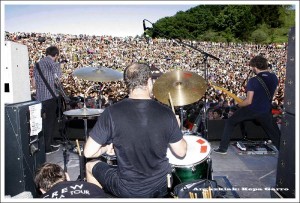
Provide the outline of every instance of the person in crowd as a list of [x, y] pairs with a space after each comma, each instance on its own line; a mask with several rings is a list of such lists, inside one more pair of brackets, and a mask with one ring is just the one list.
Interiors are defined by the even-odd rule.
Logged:
[[36, 170], [34, 180], [36, 187], [41, 193], [40, 198], [58, 198], [56, 199], [65, 198], [106, 198], [113, 197], [108, 194], [104, 192], [101, 188], [94, 184], [84, 181], [71, 181], [67, 172], [64, 172], [63, 168], [57, 164], [47, 162], [43, 164]]
[[58, 99], [56, 98], [58, 95], [56, 91], [55, 83], [56, 77], [60, 78], [62, 74], [59, 63], [57, 62], [59, 55], [59, 49], [55, 46], [51, 46], [46, 49], [46, 57], [43, 58], [38, 62], [40, 70], [56, 97], [53, 96], [43, 80], [41, 75], [37, 68], [37, 63], [35, 66], [33, 72], [35, 80], [34, 85], [36, 89], [36, 100], [42, 103], [43, 115], [43, 127], [45, 143], [45, 150], [47, 154], [55, 152], [59, 150], [60, 144], [55, 143], [53, 136], [59, 132], [56, 132], [58, 120]]
[[124, 74], [124, 80], [129, 92], [129, 97], [112, 105], [107, 107], [98, 119], [95, 125], [89, 134], [84, 150], [84, 154], [86, 158], [94, 158], [98, 157], [102, 154], [115, 154], [117, 158], [117, 168], [99, 160], [92, 160], [86, 163], [86, 173], [87, 181], [98, 185], [108, 192], [118, 197], [141, 198], [165, 197], [168, 193], [168, 178], [172, 171], [171, 166], [166, 155], [169, 146], [172, 153], [181, 158], [185, 157], [187, 149], [187, 144], [179, 127], [180, 126], [179, 117], [174, 114], [170, 108], [152, 99], [152, 94], [153, 82], [151, 78], [151, 70], [149, 66], [143, 63], [134, 63], [126, 67]]
[[221, 120], [223, 116], [223, 113], [221, 108], [217, 108], [213, 110], [213, 120]]
[[213, 114], [214, 109], [210, 107], [211, 108], [208, 108], [207, 112], [207, 116], [208, 120], [213, 120], [214, 119]]
[[229, 118], [237, 111], [237, 107], [233, 106], [229, 108], [228, 114], [228, 118]]
[[252, 58], [249, 64], [256, 76], [249, 79], [247, 83], [247, 96], [245, 100], [241, 103], [239, 105], [240, 108], [228, 119], [226, 121], [223, 133], [221, 139], [219, 147], [214, 149], [214, 152], [221, 154], [226, 154], [230, 141], [230, 137], [233, 132], [235, 126], [240, 123], [247, 120], [254, 120], [259, 123], [266, 132], [269, 137], [272, 141], [275, 147], [279, 150], [280, 140], [280, 131], [275, 121], [274, 120], [271, 112], [272, 108], [272, 99], [277, 88], [278, 84], [278, 79], [276, 75], [268, 70], [268, 64], [267, 59], [262, 56], [263, 55], [259, 55]]

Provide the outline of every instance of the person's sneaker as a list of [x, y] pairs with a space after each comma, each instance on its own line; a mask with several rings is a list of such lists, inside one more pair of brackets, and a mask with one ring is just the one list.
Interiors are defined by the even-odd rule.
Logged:
[[227, 151], [223, 150], [222, 150], [218, 147], [219, 148], [215, 148], [213, 151], [216, 153], [223, 154], [227, 154]]
[[46, 155], [54, 153], [58, 151], [59, 151], [60, 147], [57, 147], [51, 146], [51, 150], [45, 153], [48, 154]]

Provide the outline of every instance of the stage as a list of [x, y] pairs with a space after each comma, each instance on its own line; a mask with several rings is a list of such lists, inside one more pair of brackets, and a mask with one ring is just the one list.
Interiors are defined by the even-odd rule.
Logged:
[[[270, 153], [248, 153], [250, 154], [243, 153], [239, 153], [238, 149], [235, 146], [236, 141], [232, 141], [230, 146], [226, 155], [217, 154], [213, 152], [210, 153], [210, 157], [212, 161], [212, 179], [217, 181], [218, 185], [225, 189], [226, 191], [223, 196], [225, 198], [271, 198], [271, 190], [276, 186], [276, 175], [278, 152]], [[66, 167], [72, 181], [73, 180], [78, 180], [80, 173], [79, 156], [76, 150], [76, 141], [70, 140], [70, 144], [68, 145], [67, 162]], [[60, 150], [52, 154], [46, 155], [46, 161], [49, 162], [56, 163], [64, 167], [64, 158], [63, 156], [64, 148], [61, 144]], [[211, 141], [209, 143], [212, 149], [218, 146], [219, 141]], [[79, 141], [79, 142], [82, 147], [83, 141]], [[72, 146], [75, 146], [75, 150], [73, 150]]]

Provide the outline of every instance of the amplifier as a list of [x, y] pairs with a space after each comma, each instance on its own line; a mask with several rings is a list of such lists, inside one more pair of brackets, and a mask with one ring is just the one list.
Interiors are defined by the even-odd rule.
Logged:
[[45, 146], [43, 132], [41, 128], [41, 121], [40, 117], [42, 108], [40, 102], [32, 101], [5, 105], [5, 195], [15, 196], [25, 191], [30, 191], [34, 198], [37, 194], [34, 182], [34, 175], [37, 168], [46, 161]]

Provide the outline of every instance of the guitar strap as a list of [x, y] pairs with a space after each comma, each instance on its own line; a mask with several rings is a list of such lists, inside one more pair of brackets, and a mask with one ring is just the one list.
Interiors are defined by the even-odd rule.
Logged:
[[264, 88], [269, 100], [272, 101], [272, 98], [270, 94], [269, 90], [266, 85], [262, 78], [261, 77], [257, 75], [257, 76], [254, 77], [260, 82], [263, 87]]

